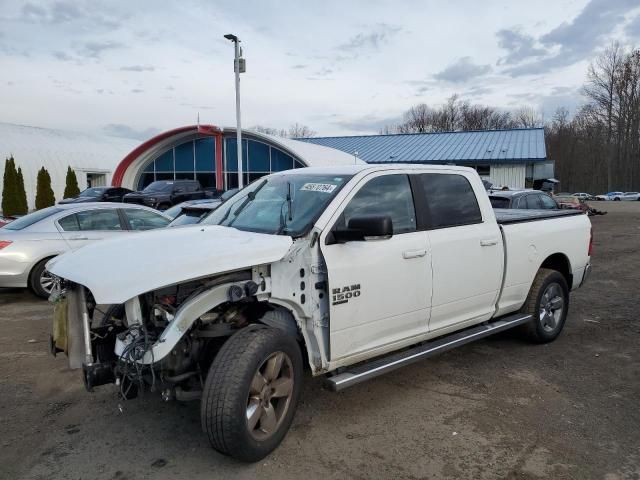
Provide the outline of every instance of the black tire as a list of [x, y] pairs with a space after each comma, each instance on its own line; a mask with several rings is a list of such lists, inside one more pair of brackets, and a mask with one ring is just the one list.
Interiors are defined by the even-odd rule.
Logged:
[[621, 201], [621, 199], [619, 198], [615, 198], [612, 200], [617, 201]]
[[51, 293], [44, 289], [41, 284], [40, 279], [44, 272], [46, 264], [52, 257], [42, 260], [36, 264], [31, 271], [29, 277], [28, 283], [29, 287], [33, 292], [36, 296], [47, 299]]
[[[277, 448], [286, 434], [292, 422], [301, 391], [303, 364], [300, 347], [294, 337], [285, 334], [279, 330], [263, 326], [251, 326], [236, 333], [221, 348], [210, 367], [205, 384], [201, 404], [201, 420], [203, 429], [206, 433], [213, 448], [219, 452], [245, 462], [254, 462], [263, 458]], [[290, 395], [285, 398], [277, 398], [269, 383], [264, 383], [269, 398], [259, 400], [250, 396], [253, 381], [262, 368], [267, 368], [271, 359], [283, 353], [288, 361], [279, 371], [286, 368], [289, 377], [293, 382]], [[252, 430], [249, 424], [248, 413], [253, 401], [258, 401], [258, 408], [262, 408], [263, 401], [271, 404], [271, 394], [278, 404], [271, 410], [277, 412], [281, 401], [285, 400], [272, 433], [265, 433], [264, 437], [256, 438], [256, 434], [262, 432], [262, 415]], [[264, 377], [268, 378], [264, 370]]]
[[[532, 321], [522, 326], [520, 329], [521, 334], [527, 339], [536, 343], [547, 343], [556, 339], [560, 334], [565, 324], [569, 306], [569, 289], [564, 276], [556, 270], [541, 268], [538, 272], [535, 278], [526, 301], [520, 312], [534, 315]], [[554, 299], [544, 298], [548, 291], [556, 292], [562, 299], [562, 309], [560, 313], [556, 315], [557, 309], [553, 311], [553, 328], [546, 319], [552, 318], [545, 316], [543, 320], [543, 308], [548, 306]], [[543, 304], [546, 299], [547, 303]], [[553, 286], [557, 288], [550, 288]]]

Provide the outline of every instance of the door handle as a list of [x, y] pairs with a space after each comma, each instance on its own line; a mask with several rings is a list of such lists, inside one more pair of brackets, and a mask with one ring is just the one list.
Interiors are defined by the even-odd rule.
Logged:
[[484, 247], [485, 246], [494, 246], [498, 244], [498, 240], [494, 238], [495, 239], [484, 239], [480, 241], [480, 245]]
[[404, 259], [408, 259], [422, 257], [426, 255], [428, 250], [424, 249], [420, 249], [422, 250], [414, 250], [404, 251], [402, 255]]

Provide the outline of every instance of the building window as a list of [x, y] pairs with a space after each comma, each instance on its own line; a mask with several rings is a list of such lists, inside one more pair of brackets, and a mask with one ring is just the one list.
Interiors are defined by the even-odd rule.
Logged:
[[[263, 176], [274, 172], [296, 168], [305, 167], [301, 162], [277, 148], [256, 140], [247, 139], [243, 139], [243, 183], [246, 185]], [[237, 141], [235, 137], [227, 137], [224, 142], [224, 176], [226, 189], [237, 188], [238, 184], [237, 169]]]
[[161, 180], [188, 179], [190, 180], [197, 179], [204, 188], [215, 188], [215, 139], [211, 137], [203, 137], [180, 144], [164, 152], [145, 166], [139, 178], [137, 188], [141, 190], [154, 181]]

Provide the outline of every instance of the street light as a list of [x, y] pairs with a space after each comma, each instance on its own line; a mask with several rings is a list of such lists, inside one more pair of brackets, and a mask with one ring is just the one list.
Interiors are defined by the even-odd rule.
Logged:
[[246, 70], [246, 65], [245, 60], [242, 56], [242, 50], [239, 45], [240, 39], [236, 36], [232, 34], [227, 34], [223, 36], [234, 43], [234, 61], [235, 83], [236, 105], [236, 111], [237, 129], [236, 133], [237, 139], [237, 151], [238, 173], [238, 188], [242, 189], [243, 185], [242, 145], [241, 136], [241, 121], [240, 98], [240, 73], [244, 73]]

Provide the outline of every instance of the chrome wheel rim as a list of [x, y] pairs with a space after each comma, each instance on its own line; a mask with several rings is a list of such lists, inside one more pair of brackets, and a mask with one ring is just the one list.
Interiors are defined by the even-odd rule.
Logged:
[[39, 281], [41, 288], [48, 294], [50, 294], [53, 288], [54, 284], [54, 279], [52, 275], [46, 270], [43, 270], [43, 271], [40, 276]]
[[546, 332], [553, 332], [558, 326], [562, 317], [565, 305], [564, 292], [559, 284], [555, 283], [551, 283], [546, 288], [540, 300], [539, 317], [541, 325]]
[[250, 386], [246, 410], [247, 427], [251, 435], [257, 440], [264, 440], [272, 436], [280, 427], [288, 411], [292, 399], [294, 382], [292, 362], [287, 354], [279, 351], [272, 354], [262, 363], [255, 373]]

